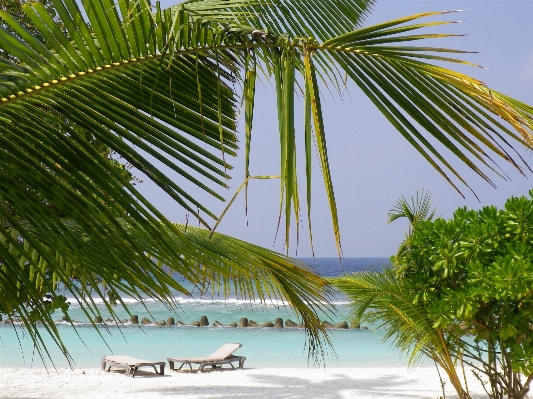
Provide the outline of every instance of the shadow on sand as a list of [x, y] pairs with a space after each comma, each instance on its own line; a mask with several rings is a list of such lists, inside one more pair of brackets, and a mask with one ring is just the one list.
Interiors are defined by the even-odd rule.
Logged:
[[[174, 387], [157, 388], [144, 391], [147, 395], [155, 393], [163, 397], [177, 395], [188, 397], [224, 399], [229, 398], [246, 399], [265, 398], [300, 399], [319, 398], [330, 399], [337, 398], [344, 399], [353, 398], [362, 399], [371, 398], [390, 399], [395, 398], [400, 399], [429, 398], [434, 399], [442, 395], [433, 381], [426, 386], [417, 386], [418, 379], [408, 379], [393, 374], [376, 376], [376, 378], [361, 378], [351, 377], [341, 373], [337, 374], [329, 374], [327, 379], [319, 381], [311, 381], [309, 377], [282, 376], [265, 373], [257, 373], [249, 377], [250, 386], [245, 385], [236, 387], [222, 384], [205, 386], [184, 383], [183, 379]], [[446, 398], [451, 399], [458, 398], [447, 388]], [[481, 399], [485, 396], [472, 396]]]

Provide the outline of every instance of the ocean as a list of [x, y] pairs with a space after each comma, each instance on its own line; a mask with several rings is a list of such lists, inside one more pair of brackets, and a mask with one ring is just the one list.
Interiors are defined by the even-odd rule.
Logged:
[[[60, 334], [70, 353], [76, 367], [98, 367], [103, 356], [110, 354], [122, 354], [144, 359], [162, 361], [168, 357], [197, 356], [208, 355], [226, 342], [237, 342], [243, 345], [236, 354], [247, 357], [245, 367], [269, 367], [298, 368], [312, 366], [314, 360], [308, 358], [306, 335], [302, 329], [294, 329], [213, 327], [133, 325], [101, 327], [96, 331], [88, 322], [87, 317], [76, 303], [72, 303], [69, 312], [72, 320], [76, 320], [75, 328], [66, 322], [58, 324]], [[131, 313], [139, 315], [139, 320], [146, 317], [157, 320], [166, 320], [169, 316], [188, 324], [195, 322], [205, 315], [211, 324], [215, 321], [225, 324], [236, 322], [245, 317], [260, 324], [278, 319], [298, 321], [291, 309], [280, 302], [263, 304], [251, 303], [234, 298], [222, 299], [207, 297], [191, 298], [175, 295], [181, 309], [174, 312], [154, 300], [146, 302], [146, 307], [132, 300], [128, 304]], [[332, 346], [328, 348], [322, 361], [328, 368], [343, 367], [397, 367], [404, 367], [407, 363], [391, 346], [390, 342], [382, 342], [385, 332], [382, 328], [362, 323], [367, 329], [329, 330]], [[0, 367], [43, 367], [43, 363], [24, 330], [10, 325], [0, 325]], [[344, 258], [342, 267], [338, 258], [299, 258], [311, 266], [319, 275], [329, 277], [365, 270], [380, 269], [389, 265], [389, 258]], [[42, 333], [53, 362], [45, 361], [47, 367], [67, 367], [69, 364], [43, 329]], [[350, 319], [349, 301], [344, 297], [338, 295], [333, 298], [336, 310], [332, 323], [339, 323]], [[125, 311], [117, 309], [117, 313], [121, 319], [129, 318]], [[102, 314], [104, 319], [109, 316], [102, 305]]]

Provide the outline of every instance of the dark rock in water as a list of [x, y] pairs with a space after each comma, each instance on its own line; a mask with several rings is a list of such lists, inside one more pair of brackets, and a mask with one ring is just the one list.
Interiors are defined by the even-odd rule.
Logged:
[[284, 324], [282, 318], [276, 318], [274, 322], [274, 328], [284, 328]]
[[4, 321], [4, 324], [13, 324], [13, 319], [9, 317]]
[[361, 328], [360, 321], [361, 320], [352, 320], [350, 324], [350, 329], [359, 329]]
[[238, 327], [238, 324], [235, 322], [233, 322], [227, 325], [229, 327], [234, 327], [234, 328]]
[[238, 326], [241, 327], [248, 327], [248, 319], [246, 318], [241, 318]]
[[115, 321], [113, 319], [109, 318], [108, 317], [105, 321], [105, 323], [112, 323]]
[[167, 319], [166, 324], [167, 326], [171, 326], [175, 325], [175, 319], [171, 317]]
[[200, 321], [196, 321], [190, 324], [190, 326], [192, 326], [199, 327], [200, 325]]
[[209, 326], [209, 322], [207, 317], [205, 316], [201, 316], [199, 323], [200, 326], [203, 327]]
[[69, 322], [70, 320], [70, 319], [67, 315], [63, 315], [61, 320], [64, 321], [65, 321]]
[[259, 326], [262, 327], [268, 327], [270, 328], [274, 327], [274, 323], [273, 323], [269, 321], [269, 322], [264, 323]]
[[103, 320], [101, 316], [96, 316], [94, 319], [94, 323], [103, 323]]
[[294, 328], [301, 327], [301, 326], [289, 319], [288, 318], [285, 322], [285, 327], [292, 328]]
[[248, 327], [259, 327], [260, 325], [254, 321], [250, 319], [248, 322]]
[[361, 329], [364, 330], [368, 330], [368, 327], [366, 326], [362, 326]]
[[348, 329], [349, 327], [346, 321], [344, 321], [340, 323], [335, 326], [335, 328], [344, 329]]
[[159, 326], [164, 326], [166, 325], [166, 321], [163, 320], [161, 321], [156, 322], [156, 325]]
[[0, 323], [2, 320], [2, 315], [0, 313]]
[[221, 327], [225, 325], [217, 321], [214, 321], [212, 325], [216, 327]]
[[184, 325], [185, 323], [179, 320], [174, 324], [179, 325]]
[[327, 321], [324, 320], [322, 323], [323, 328], [329, 329], [334, 328], [335, 328], [335, 325], [332, 324]]
[[153, 324], [152, 321], [146, 318], [144, 318], [141, 320], [141, 324], [145, 325], [149, 324]]
[[131, 323], [134, 324], [139, 324], [139, 320], [138, 315], [132, 315], [130, 319]]

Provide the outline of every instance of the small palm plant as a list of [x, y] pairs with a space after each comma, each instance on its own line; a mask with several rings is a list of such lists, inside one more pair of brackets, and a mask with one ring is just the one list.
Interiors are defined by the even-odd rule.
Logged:
[[422, 221], [429, 221], [433, 220], [437, 211], [437, 207], [432, 208], [433, 198], [430, 192], [422, 190], [423, 191], [419, 194], [417, 190], [416, 197], [411, 197], [410, 202], [403, 196], [395, 203], [393, 207], [388, 213], [388, 224], [400, 218], [407, 218], [409, 222], [409, 226], [407, 236], [411, 235], [414, 228]]
[[452, 335], [447, 334], [443, 328], [434, 326], [432, 321], [427, 316], [427, 309], [415, 300], [417, 292], [411, 289], [391, 270], [386, 270], [382, 272], [373, 271], [369, 272], [360, 272], [337, 278], [328, 278], [331, 284], [351, 300], [352, 318], [357, 319], [365, 319], [377, 323], [378, 327], [383, 327], [387, 329], [384, 340], [392, 340], [395, 348], [407, 354], [409, 363], [412, 367], [425, 356], [430, 359], [445, 372], [460, 399], [470, 399], [467, 385], [463, 386], [463, 380], [457, 371], [457, 366], [462, 365], [460, 357], [462, 343]]
[[406, 218], [409, 222], [408, 230], [406, 234], [406, 238], [400, 245], [398, 249], [398, 254], [400, 254], [407, 249], [409, 237], [412, 235], [413, 230], [417, 227], [420, 222], [433, 220], [437, 211], [437, 207], [432, 208], [433, 198], [430, 192], [422, 190], [423, 191], [419, 194], [417, 190], [416, 197], [411, 197], [410, 202], [402, 195], [397, 201], [393, 207], [388, 213], [388, 224], [400, 218]]
[[401, 277], [401, 265], [396, 265], [396, 258], [401, 259], [404, 252], [409, 250], [409, 240], [414, 230], [424, 221], [432, 221], [438, 209], [432, 207], [433, 198], [429, 192], [423, 191], [409, 200], [402, 196], [389, 212], [389, 223], [400, 218], [407, 218], [409, 222], [408, 232], [404, 241], [400, 244], [397, 255], [392, 260], [397, 269], [393, 270], [362, 272], [337, 278], [329, 278], [330, 283], [351, 300], [352, 318], [357, 319], [363, 318], [377, 323], [379, 327], [388, 328], [384, 340], [391, 339], [395, 348], [408, 354], [409, 365], [414, 365], [424, 357], [429, 358], [447, 374], [460, 399], [470, 399], [466, 383], [464, 388], [462, 379], [457, 372], [457, 366], [462, 364], [460, 355], [463, 342], [453, 335], [448, 334], [442, 327], [435, 327], [433, 322], [428, 318], [427, 310], [423, 304], [416, 300], [419, 292], [410, 288]]

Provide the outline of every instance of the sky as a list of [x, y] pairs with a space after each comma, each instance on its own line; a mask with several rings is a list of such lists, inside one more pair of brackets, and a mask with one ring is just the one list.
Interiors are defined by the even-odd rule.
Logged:
[[[479, 201], [466, 187], [460, 187], [467, 198], [461, 197], [403, 138], [354, 84], [349, 84], [342, 97], [323, 91], [323, 108], [330, 163], [340, 223], [342, 249], [344, 257], [384, 257], [393, 255], [405, 236], [408, 221], [400, 220], [387, 224], [387, 213], [401, 196], [409, 198], [422, 190], [431, 191], [440, 216], [449, 218], [457, 207], [476, 209], [489, 205], [501, 207], [510, 196], [528, 195], [528, 191], [533, 188], [531, 172], [525, 178], [503, 160], [496, 161], [511, 180], [506, 181], [495, 175], [491, 175], [498, 188], [494, 188], [445, 153], [479, 197]], [[461, 23], [440, 27], [434, 32], [468, 34], [463, 37], [446, 38], [432, 41], [431, 45], [480, 52], [462, 57], [489, 69], [448, 65], [483, 81], [490, 87], [533, 105], [533, 32], [531, 28], [532, 0], [378, 0], [365, 25], [373, 24], [428, 11], [467, 10], [427, 20], [461, 20]], [[242, 193], [237, 199], [222, 220], [216, 231], [285, 253], [284, 232], [280, 230], [276, 239], [279, 210], [279, 182], [275, 180], [251, 181], [247, 217]], [[251, 154], [251, 175], [277, 175], [279, 166], [279, 148], [275, 91], [268, 81], [264, 81], [258, 87]], [[337, 253], [330, 215], [316, 157], [314, 158], [312, 216], [314, 255], [318, 257], [335, 257]], [[173, 222], [186, 222], [186, 212], [146, 179], [139, 187], [140, 192]], [[312, 255], [306, 219], [303, 219], [298, 242], [293, 228], [289, 255], [305, 257]], [[244, 180], [244, 154], [241, 150], [240, 156], [230, 161], [233, 166], [231, 188], [222, 195], [230, 199]], [[215, 214], [221, 214], [226, 205], [197, 190], [192, 193], [206, 203]], [[533, 169], [533, 155], [516, 142], [515, 147]], [[300, 112], [297, 116], [297, 140], [303, 148], [302, 116]], [[242, 123], [239, 128], [240, 141], [244, 142]], [[161, 1], [164, 7], [172, 5], [174, 0]], [[303, 108], [301, 97], [295, 107]], [[305, 182], [302, 174], [299, 181]]]

